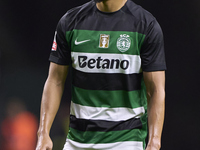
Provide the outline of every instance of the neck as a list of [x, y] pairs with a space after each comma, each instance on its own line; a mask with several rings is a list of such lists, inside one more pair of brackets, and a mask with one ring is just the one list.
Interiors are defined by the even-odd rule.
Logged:
[[127, 1], [128, 0], [104, 0], [104, 1], [97, 3], [96, 4], [97, 7], [100, 11], [105, 12], [114, 12], [119, 10], [124, 6]]

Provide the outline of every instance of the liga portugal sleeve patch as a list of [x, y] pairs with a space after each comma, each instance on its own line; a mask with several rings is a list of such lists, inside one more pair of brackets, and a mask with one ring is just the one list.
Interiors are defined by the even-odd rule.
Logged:
[[54, 39], [52, 47], [52, 51], [56, 51], [57, 49], [57, 45], [56, 38], [57, 32], [55, 32]]

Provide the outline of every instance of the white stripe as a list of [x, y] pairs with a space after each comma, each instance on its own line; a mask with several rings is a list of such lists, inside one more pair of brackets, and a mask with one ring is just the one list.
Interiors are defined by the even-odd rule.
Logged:
[[[85, 53], [73, 52], [71, 53], [72, 61], [72, 65], [75, 69], [83, 72], [94, 73], [120, 73], [127, 74], [140, 73], [141, 71], [141, 60], [140, 56], [136, 55], [118, 54], [114, 54], [96, 53]], [[114, 66], [111, 70], [110, 66], [112, 60], [116, 60], [116, 59], [120, 60], [120, 64], [124, 67], [121, 68], [120, 65], [118, 67], [120, 68], [116, 68], [116, 63], [115, 61]], [[80, 59], [80, 63], [78, 58], [81, 56], [86, 56], [87, 58], [86, 60]], [[109, 68], [102, 68], [103, 63], [105, 66], [106, 62], [109, 67]], [[83, 65], [86, 61], [87, 65], [86, 66], [82, 67], [81, 68], [80, 64]], [[101, 60], [99, 61], [99, 65], [97, 60], [100, 56]], [[90, 62], [91, 69], [88, 65]], [[125, 67], [128, 66], [127, 68], [127, 69], [122, 68]], [[97, 66], [100, 66], [99, 69]], [[91, 60], [92, 58], [94, 60]], [[107, 62], [110, 61], [110, 63]], [[89, 62], [90, 59], [91, 61]], [[128, 65], [127, 64], [128, 61]]]
[[67, 139], [67, 141], [66, 142], [63, 150], [143, 150], [143, 142], [130, 141], [120, 142], [113, 143], [99, 144], [86, 144], [80, 143]]
[[123, 107], [115, 108], [97, 107], [84, 106], [71, 102], [71, 114], [75, 116], [77, 117], [75, 118], [86, 119], [100, 120], [115, 121], [122, 121], [127, 120], [134, 117], [136, 118], [140, 118], [145, 112], [145, 111], [144, 107], [140, 107], [132, 109]]

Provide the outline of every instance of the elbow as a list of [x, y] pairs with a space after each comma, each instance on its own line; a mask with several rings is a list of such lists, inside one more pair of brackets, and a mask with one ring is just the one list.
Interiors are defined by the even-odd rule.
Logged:
[[147, 91], [147, 99], [148, 101], [155, 98], [157, 99], [164, 100], [165, 98], [165, 89], [163, 88], [159, 88], [161, 89], [156, 89], [151, 91]]
[[66, 82], [64, 82], [61, 80], [56, 80], [48, 77], [46, 82], [57, 87], [63, 87], [65, 83]]

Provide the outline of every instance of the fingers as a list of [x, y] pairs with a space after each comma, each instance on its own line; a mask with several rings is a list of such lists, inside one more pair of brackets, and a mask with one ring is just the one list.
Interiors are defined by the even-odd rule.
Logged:
[[46, 134], [42, 134], [38, 136], [38, 140], [36, 148], [36, 150], [52, 150], [53, 146], [53, 143], [50, 137], [48, 137], [50, 136]]
[[41, 148], [39, 147], [35, 149], [38, 150], [51, 150], [53, 149], [49, 147], [45, 147]]
[[53, 147], [50, 143], [50, 145], [45, 143], [41, 143], [37, 145], [36, 150], [52, 150], [52, 146]]

